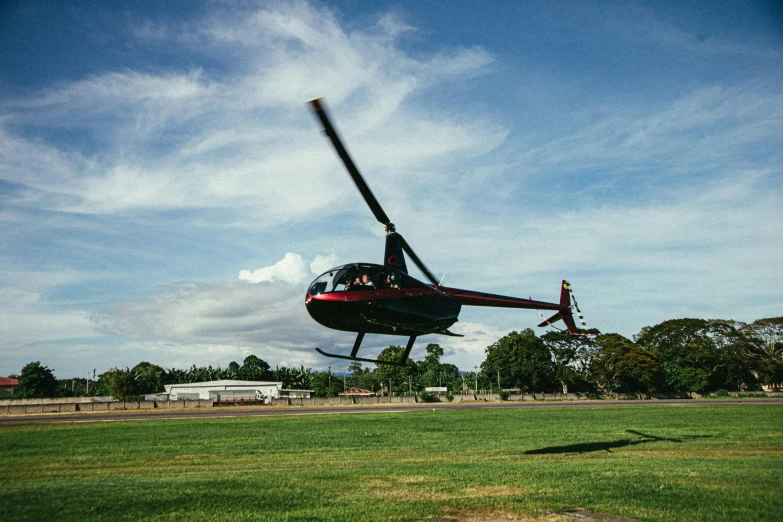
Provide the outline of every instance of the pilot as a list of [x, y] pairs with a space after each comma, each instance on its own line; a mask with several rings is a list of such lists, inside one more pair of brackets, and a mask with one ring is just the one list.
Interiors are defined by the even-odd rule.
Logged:
[[361, 284], [364, 286], [368, 286], [370, 287], [374, 286], [367, 273], [363, 273], [361, 277]]
[[357, 289], [362, 286], [363, 286], [363, 284], [359, 276], [357, 276], [352, 280], [354, 281], [350, 282], [346, 285], [346, 289], [349, 290]]

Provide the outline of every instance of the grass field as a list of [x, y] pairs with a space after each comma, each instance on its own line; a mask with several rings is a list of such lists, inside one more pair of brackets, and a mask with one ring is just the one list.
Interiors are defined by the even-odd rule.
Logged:
[[612, 407], [581, 409], [504, 409], [419, 411], [393, 414], [358, 414], [16, 426], [0, 428], [0, 520], [138, 519], [193, 520], [423, 520], [440, 517], [457, 520], [477, 520], [494, 516], [540, 517], [540, 510], [558, 511], [575, 507], [642, 520], [672, 520], [779, 521], [783, 515], [783, 405], [706, 404], [690, 406]]

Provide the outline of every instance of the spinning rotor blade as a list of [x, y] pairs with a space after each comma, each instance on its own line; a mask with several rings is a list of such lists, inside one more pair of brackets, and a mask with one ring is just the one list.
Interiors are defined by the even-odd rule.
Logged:
[[438, 280], [435, 277], [427, 268], [424, 264], [412, 249], [402, 235], [396, 234], [400, 241], [402, 247], [404, 251], [408, 254], [411, 259], [433, 285], [438, 286], [439, 284]]
[[365, 200], [378, 221], [386, 226], [387, 234], [392, 233], [396, 234], [404, 251], [409, 255], [411, 259], [433, 285], [438, 285], [438, 281], [419, 258], [401, 235], [395, 232], [395, 228], [364, 180], [341, 141], [336, 131], [332, 125], [319, 98], [315, 98], [309, 102], [319, 119], [324, 129], [325, 134], [329, 137], [336, 151], [346, 167], [351, 177]]
[[394, 226], [374, 196], [347, 152], [320, 102], [320, 97], [309, 101], [324, 128], [324, 132], [330, 139], [336, 151], [342, 160], [354, 182], [373, 213], [378, 221], [385, 225], [387, 229], [394, 230]]

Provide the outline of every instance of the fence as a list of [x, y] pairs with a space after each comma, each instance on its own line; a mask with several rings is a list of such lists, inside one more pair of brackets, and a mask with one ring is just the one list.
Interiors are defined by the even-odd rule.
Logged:
[[[20, 414], [95, 411], [161, 409], [211, 407], [219, 405], [212, 400], [154, 400], [112, 401], [108, 398], [92, 397], [76, 398], [26, 399], [10, 399], [0, 400], [0, 414]], [[298, 406], [415, 403], [423, 401], [415, 395], [387, 396], [351, 396], [271, 399], [272, 406]], [[674, 398], [695, 399], [702, 397], [695, 393], [663, 394], [654, 397], [644, 394], [618, 394], [611, 391], [598, 394], [557, 393], [513, 394], [508, 396], [508, 401], [571, 401], [613, 399], [670, 399]], [[500, 401], [500, 394], [486, 393], [452, 395], [452, 401], [456, 403], [475, 401]], [[448, 402], [447, 395], [429, 395], [429, 402]], [[755, 396], [782, 397], [783, 393], [760, 392], [756, 394], [746, 394]], [[251, 405], [253, 401], [240, 401], [231, 405]], [[729, 392], [729, 396], [747, 395]], [[258, 400], [259, 407], [263, 407]]]
[[206, 407], [213, 407], [213, 400], [190, 400], [164, 401], [146, 400], [124, 401], [95, 400], [91, 396], [82, 398], [19, 399], [0, 400], [0, 414], [50, 413], [63, 412], [94, 411], [122, 410], [183, 408]]

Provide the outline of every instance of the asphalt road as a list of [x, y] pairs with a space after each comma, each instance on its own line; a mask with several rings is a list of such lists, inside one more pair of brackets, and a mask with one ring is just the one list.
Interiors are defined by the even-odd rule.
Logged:
[[0, 426], [25, 424], [103, 422], [188, 419], [203, 418], [276, 416], [340, 414], [385, 413], [398, 413], [421, 410], [471, 409], [482, 408], [582, 408], [616, 406], [690, 406], [728, 404], [754, 404], [777, 405], [783, 404], [783, 398], [756, 399], [752, 398], [731, 398], [727, 399], [618, 400], [542, 401], [482, 402], [395, 404], [320, 406], [277, 406], [224, 407], [165, 410], [117, 410], [101, 412], [82, 412], [64, 413], [0, 415]]

